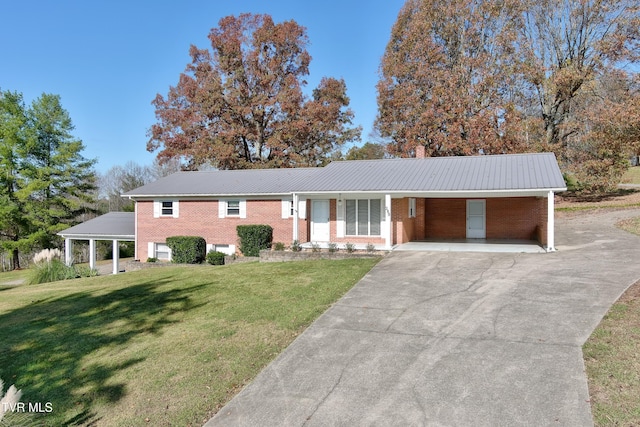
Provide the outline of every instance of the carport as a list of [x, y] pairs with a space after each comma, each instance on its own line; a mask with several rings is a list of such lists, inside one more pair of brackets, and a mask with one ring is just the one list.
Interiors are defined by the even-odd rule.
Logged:
[[72, 266], [73, 260], [73, 242], [77, 240], [89, 241], [89, 264], [91, 269], [96, 268], [96, 241], [105, 240], [113, 242], [113, 274], [119, 273], [119, 241], [135, 241], [135, 214], [132, 212], [110, 212], [57, 233], [65, 239], [65, 263]]

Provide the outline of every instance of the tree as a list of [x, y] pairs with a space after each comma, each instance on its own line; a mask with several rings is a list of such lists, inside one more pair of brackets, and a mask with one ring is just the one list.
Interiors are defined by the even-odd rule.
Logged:
[[354, 115], [348, 108], [349, 101], [344, 81], [325, 77], [309, 99], [302, 92], [311, 58], [306, 49], [308, 41], [305, 28], [292, 21], [275, 24], [269, 15], [242, 14], [238, 17], [230, 16], [220, 20], [218, 28], [212, 29], [209, 35], [212, 50], [190, 47], [192, 61], [181, 76], [177, 85], [170, 88], [166, 98], [158, 94], [153, 102], [158, 122], [151, 127], [147, 147], [148, 151], [160, 150], [157, 157], [163, 162], [173, 158], [185, 159], [187, 170], [208, 163], [219, 169], [236, 169], [240, 168], [314, 166], [324, 163], [331, 152], [346, 142], [359, 139], [360, 129], [348, 128]]
[[578, 98], [591, 90], [598, 79], [618, 68], [622, 62], [638, 62], [640, 35], [640, 6], [636, 0], [605, 0], [595, 1], [573, 0], [569, 1], [551, 0], [528, 1], [522, 15], [518, 44], [521, 49], [524, 78], [530, 90], [523, 93], [538, 105], [537, 113], [543, 127], [543, 143], [549, 146], [564, 159], [567, 155], [565, 151], [569, 145], [571, 136], [580, 131], [581, 118], [572, 115], [578, 103]]
[[384, 158], [385, 154], [385, 149], [384, 145], [368, 142], [360, 147], [355, 146], [350, 149], [345, 156], [345, 160], [365, 160], [380, 159]]
[[0, 197], [2, 201], [0, 228], [2, 246], [13, 254], [13, 268], [19, 268], [19, 251], [27, 251], [37, 248], [50, 248], [56, 245], [56, 233], [72, 224], [92, 200], [91, 194], [95, 188], [95, 178], [93, 168], [94, 160], [87, 160], [81, 154], [83, 143], [72, 136], [73, 125], [67, 112], [61, 107], [59, 95], [44, 94], [33, 102], [30, 108], [25, 107], [20, 94], [9, 92], [0, 92], [0, 148], [2, 152], [0, 162]]
[[[626, 74], [633, 80], [634, 72], [623, 73], [623, 66], [636, 64], [640, 56], [640, 6], [636, 0], [525, 0], [456, 0], [452, 2], [437, 0], [408, 0], [398, 17], [382, 61], [378, 95], [379, 113], [376, 125], [382, 135], [390, 140], [388, 151], [394, 155], [409, 156], [417, 144], [426, 145], [428, 155], [459, 155], [530, 151], [555, 151], [564, 170], [612, 183], [623, 162], [619, 154], [613, 162], [610, 153], [626, 151], [624, 139], [602, 140], [603, 133], [593, 133], [596, 118], [592, 113], [600, 110], [610, 96], [607, 80], [619, 73]], [[622, 138], [619, 133], [609, 133], [609, 137]]]
[[126, 192], [132, 190], [148, 183], [154, 180], [154, 176], [152, 172], [152, 168], [148, 166], [143, 166], [133, 161], [129, 161], [123, 166], [117, 165], [112, 167], [105, 173], [101, 175], [100, 184], [100, 197], [108, 199], [108, 211], [112, 212], [125, 211], [133, 211], [134, 205], [133, 201], [124, 199], [121, 195]]
[[376, 127], [381, 136], [392, 140], [387, 148], [391, 155], [412, 156], [416, 145], [424, 145], [429, 156], [502, 153], [518, 150], [518, 135], [510, 129], [518, 117], [509, 93], [514, 83], [515, 59], [512, 55], [515, 35], [514, 20], [518, 13], [517, 2], [502, 1], [500, 5], [475, 0], [408, 0], [402, 9], [394, 26], [381, 65], [381, 77], [377, 87], [379, 112]]
[[11, 260], [12, 268], [19, 268], [19, 250], [24, 248], [23, 236], [29, 233], [29, 225], [25, 215], [25, 207], [19, 190], [25, 185], [19, 173], [26, 150], [28, 138], [28, 119], [22, 96], [16, 92], [6, 92], [0, 91], [0, 243], [3, 249], [11, 253]]

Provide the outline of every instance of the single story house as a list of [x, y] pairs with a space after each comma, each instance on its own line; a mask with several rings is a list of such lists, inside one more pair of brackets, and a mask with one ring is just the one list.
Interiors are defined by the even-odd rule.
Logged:
[[238, 252], [237, 224], [268, 224], [272, 226], [274, 242], [327, 245], [334, 242], [340, 246], [350, 243], [363, 248], [370, 244], [384, 251], [406, 242], [433, 239], [523, 239], [536, 241], [548, 251], [554, 251], [554, 193], [567, 190], [554, 153], [525, 154], [455, 157], [338, 161], [320, 168], [272, 169], [178, 172], [123, 194], [135, 202], [135, 224], [136, 258], [143, 261], [149, 258], [170, 259], [170, 252], [165, 242], [167, 237], [179, 235], [201, 236], [206, 240], [208, 248], [231, 254]]

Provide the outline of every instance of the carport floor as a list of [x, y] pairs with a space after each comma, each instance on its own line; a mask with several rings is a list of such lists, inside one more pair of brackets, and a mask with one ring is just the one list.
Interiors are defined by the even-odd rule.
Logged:
[[457, 239], [455, 240], [434, 240], [414, 241], [398, 245], [392, 249], [395, 251], [429, 251], [472, 252], [521, 253], [543, 253], [547, 251], [535, 241], [527, 240], [510, 240], [488, 239]]

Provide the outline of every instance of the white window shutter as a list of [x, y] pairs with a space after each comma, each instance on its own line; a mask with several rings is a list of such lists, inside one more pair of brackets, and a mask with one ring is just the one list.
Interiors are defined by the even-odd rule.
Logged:
[[246, 218], [247, 216], [247, 201], [245, 200], [240, 200], [239, 202], [240, 214], [240, 218]]
[[344, 204], [345, 204], [344, 200], [337, 200], [336, 203], [336, 237], [340, 238], [345, 236], [344, 217]]
[[174, 200], [172, 204], [173, 219], [174, 218], [178, 218], [179, 216], [179, 202], [178, 200]]
[[298, 213], [299, 219], [306, 219], [306, 207], [307, 203], [306, 199], [299, 199], [298, 208]]
[[226, 214], [227, 204], [226, 200], [224, 200], [220, 199], [219, 201], [218, 199], [218, 217], [221, 218], [225, 218]]
[[153, 242], [148, 242], [148, 252], [147, 257], [150, 258], [154, 258], [155, 256], [155, 243]]
[[156, 218], [160, 217], [161, 209], [161, 201], [153, 201], [153, 212], [154, 218]]
[[281, 218], [286, 219], [290, 217], [291, 204], [291, 200], [282, 199], [281, 212]]

